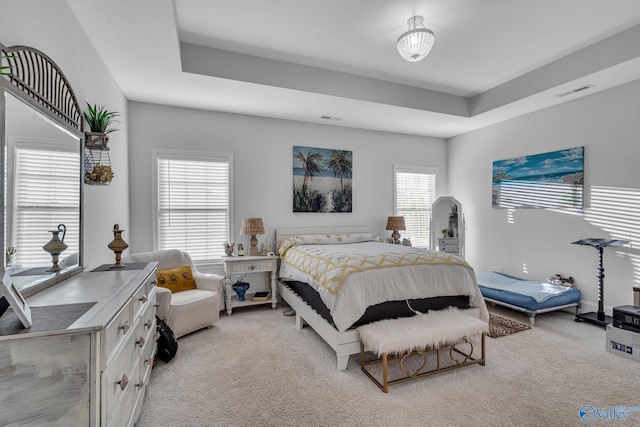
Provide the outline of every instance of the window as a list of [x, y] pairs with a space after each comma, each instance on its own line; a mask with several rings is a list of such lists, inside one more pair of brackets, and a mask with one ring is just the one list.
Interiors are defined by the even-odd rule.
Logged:
[[68, 247], [60, 256], [60, 260], [79, 251], [80, 172], [80, 157], [76, 140], [71, 144], [58, 144], [52, 141], [44, 143], [22, 141], [16, 144], [15, 155], [15, 180], [13, 184], [14, 216], [8, 243], [17, 249], [15, 259], [17, 265], [24, 267], [50, 265], [52, 256], [42, 249], [51, 237], [50, 230], [56, 230], [59, 224], [63, 224], [67, 227], [64, 242]]
[[231, 210], [232, 204], [231, 198], [232, 154], [220, 154], [153, 150], [156, 163], [157, 189], [154, 193], [157, 198], [157, 207], [154, 245], [158, 250], [178, 248], [185, 251], [196, 261], [204, 261], [216, 259], [224, 255], [223, 241], [229, 241], [232, 214]]
[[416, 247], [430, 248], [430, 232], [431, 210], [435, 197], [435, 187], [436, 169], [427, 167], [394, 165], [395, 215], [404, 216], [406, 229], [401, 235], [411, 239], [412, 245]]

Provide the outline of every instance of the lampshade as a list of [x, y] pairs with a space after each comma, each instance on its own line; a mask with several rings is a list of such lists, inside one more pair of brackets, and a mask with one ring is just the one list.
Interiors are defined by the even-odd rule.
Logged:
[[386, 226], [386, 230], [406, 230], [406, 228], [403, 216], [388, 216], [388, 221]]
[[435, 41], [434, 33], [430, 30], [424, 27], [423, 21], [423, 17], [418, 15], [410, 18], [407, 22], [409, 29], [398, 38], [397, 45], [398, 52], [406, 60], [412, 62], [418, 62], [428, 55]]
[[253, 256], [258, 255], [258, 249], [257, 247], [258, 241], [255, 234], [265, 234], [262, 218], [243, 218], [240, 233], [242, 235], [251, 235], [249, 251], [249, 255]]
[[243, 218], [240, 233], [242, 235], [251, 235], [264, 234], [265, 232], [263, 224], [262, 218]]

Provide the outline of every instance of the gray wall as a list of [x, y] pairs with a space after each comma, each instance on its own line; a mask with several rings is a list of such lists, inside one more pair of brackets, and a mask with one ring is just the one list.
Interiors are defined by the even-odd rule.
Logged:
[[[110, 134], [110, 153], [114, 175], [114, 180], [110, 186], [85, 186], [84, 193], [84, 265], [90, 267], [114, 261], [114, 254], [106, 247], [113, 238], [113, 224], [118, 223], [121, 229], [129, 230], [129, 192], [127, 140], [127, 103], [125, 97], [85, 34], [75, 17], [64, 0], [31, 0], [27, 1], [4, 1], [0, 9], [0, 40], [5, 46], [22, 45], [34, 47], [44, 52], [60, 67], [72, 86], [83, 108], [86, 101], [95, 104], [102, 104], [122, 114], [119, 126], [121, 131]], [[50, 236], [43, 236], [43, 245], [48, 240]], [[122, 236], [127, 240], [127, 232]]]
[[[393, 164], [434, 166], [438, 168], [437, 187], [440, 194], [446, 193], [446, 145], [443, 139], [411, 136], [240, 115], [211, 112], [134, 102], [129, 103], [130, 168], [131, 186], [130, 200], [132, 225], [131, 230], [131, 250], [135, 252], [152, 250], [152, 148], [163, 148], [234, 153], [234, 242], [248, 244], [249, 236], [239, 236], [239, 230], [242, 217], [262, 217], [268, 235], [258, 236], [260, 241], [268, 237], [273, 241], [274, 230], [281, 227], [362, 225], [381, 235], [391, 234], [385, 230], [387, 216], [393, 214]], [[293, 145], [353, 150], [353, 213], [292, 213], [292, 149]]]
[[[467, 259], [478, 273], [503, 267], [505, 273], [542, 281], [555, 272], [573, 276], [582, 292], [586, 311], [593, 311], [597, 300], [597, 250], [589, 247], [570, 244], [582, 236], [632, 239], [635, 243], [633, 248], [605, 249], [604, 256], [605, 280], [604, 303], [607, 308], [632, 303], [632, 287], [640, 282], [640, 202], [640, 174], [638, 170], [640, 126], [640, 80], [628, 84], [453, 138], [449, 142], [450, 193], [461, 201], [465, 214], [467, 229]], [[557, 150], [585, 146], [585, 193], [588, 207], [580, 214], [538, 209], [503, 210], [491, 208], [491, 187], [492, 161]]]

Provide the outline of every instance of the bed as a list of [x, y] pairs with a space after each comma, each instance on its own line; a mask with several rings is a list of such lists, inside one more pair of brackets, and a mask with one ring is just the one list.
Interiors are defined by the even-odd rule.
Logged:
[[336, 352], [338, 370], [346, 369], [350, 354], [360, 354], [360, 344], [356, 328], [360, 325], [388, 318], [407, 317], [419, 312], [454, 306], [488, 322], [489, 315], [472, 268], [463, 260], [450, 254], [385, 243], [362, 227], [350, 228], [278, 229], [276, 238], [281, 260], [279, 271], [279, 290], [282, 297], [296, 312], [296, 327], [301, 328], [308, 323]]
[[533, 328], [535, 321], [536, 314], [570, 308], [574, 308], [579, 315], [581, 296], [581, 291], [570, 287], [553, 285], [545, 282], [531, 281], [496, 272], [484, 272], [477, 276], [478, 285], [486, 301], [512, 309], [524, 312], [528, 315], [530, 324]]

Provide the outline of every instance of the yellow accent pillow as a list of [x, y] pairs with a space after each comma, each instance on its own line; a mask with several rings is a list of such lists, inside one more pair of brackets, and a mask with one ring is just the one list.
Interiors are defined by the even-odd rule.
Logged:
[[191, 268], [189, 264], [169, 269], [161, 270], [157, 270], [157, 276], [158, 286], [168, 288], [173, 293], [197, 288], [194, 280]]

